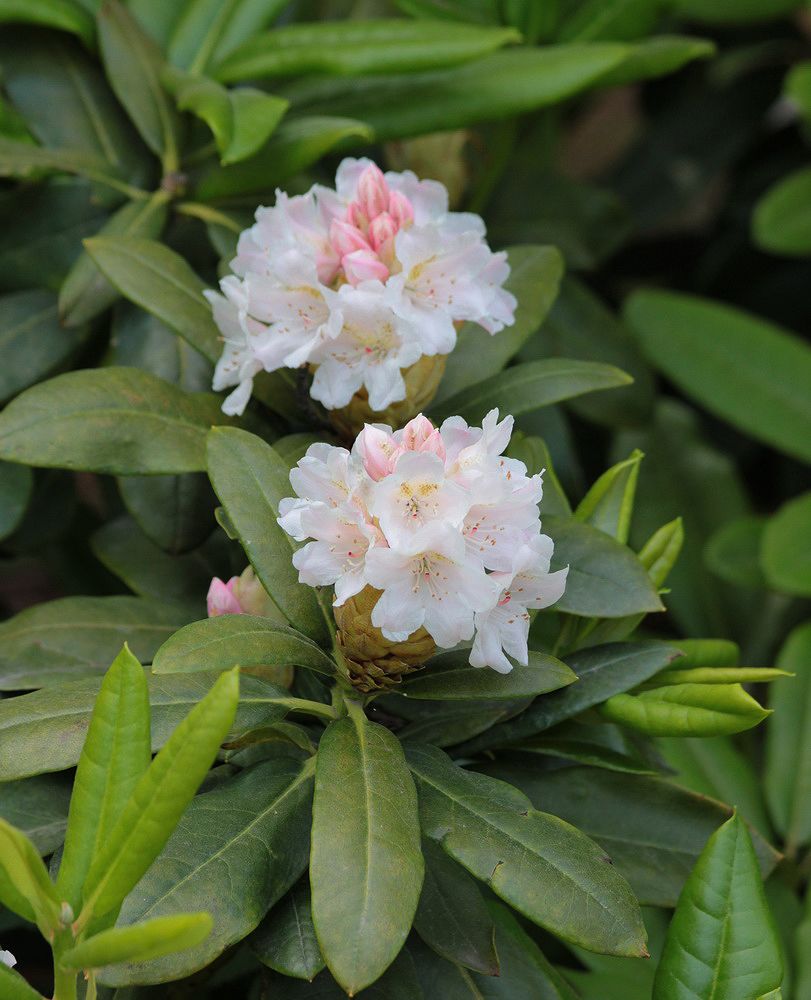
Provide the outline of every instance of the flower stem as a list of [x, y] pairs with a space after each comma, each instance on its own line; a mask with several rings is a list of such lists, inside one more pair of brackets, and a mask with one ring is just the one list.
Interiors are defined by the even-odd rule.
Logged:
[[54, 991], [53, 1000], [76, 1000], [77, 996], [77, 975], [76, 971], [62, 968], [59, 964], [57, 953], [54, 953]]

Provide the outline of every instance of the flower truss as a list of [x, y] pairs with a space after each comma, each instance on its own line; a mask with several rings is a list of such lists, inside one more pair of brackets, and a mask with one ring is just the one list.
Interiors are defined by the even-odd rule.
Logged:
[[223, 354], [215, 369], [214, 390], [236, 387], [222, 405], [225, 413], [240, 414], [250, 398], [254, 378], [259, 372], [310, 365], [314, 371], [311, 395], [329, 409], [343, 408], [362, 387], [367, 390], [371, 409], [380, 411], [406, 396], [402, 372], [424, 355], [446, 355], [456, 343], [456, 322], [475, 321], [493, 334], [514, 322], [515, 297], [501, 287], [510, 272], [504, 252], [492, 253], [485, 241], [485, 226], [478, 215], [448, 211], [448, 191], [438, 181], [420, 180], [410, 171], [384, 174], [370, 160], [345, 159], [338, 167], [335, 190], [315, 184], [305, 195], [290, 197], [279, 190], [275, 207], [259, 207], [254, 225], [241, 234], [231, 274], [221, 281], [221, 293], [206, 291], [225, 343]]
[[524, 463], [502, 456], [512, 433], [513, 417], [499, 421], [497, 409], [485, 417], [482, 427], [470, 427], [461, 417], [449, 417], [439, 429], [421, 414], [396, 433], [381, 425], [365, 425], [351, 451], [322, 443], [312, 445], [289, 477], [298, 496], [281, 501], [279, 523], [295, 540], [310, 540], [292, 557], [302, 582], [312, 586], [335, 585], [335, 605], [341, 605], [368, 585], [382, 592], [372, 611], [371, 622], [389, 641], [402, 642], [423, 626], [439, 647], [449, 648], [474, 638], [469, 662], [507, 673], [513, 667], [505, 653], [526, 664], [529, 610], [551, 606], [564, 592], [567, 570], [549, 571], [553, 542], [542, 533], [538, 507], [542, 494], [542, 475], [528, 476]]

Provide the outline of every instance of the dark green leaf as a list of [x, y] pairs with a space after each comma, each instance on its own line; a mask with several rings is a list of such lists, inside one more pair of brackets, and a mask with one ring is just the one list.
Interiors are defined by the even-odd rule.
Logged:
[[781, 17], [799, 6], [801, 0], [674, 0], [672, 7], [678, 14], [703, 23], [714, 24], [754, 22]]
[[502, 675], [490, 670], [473, 668], [469, 664], [469, 650], [442, 652], [429, 660], [424, 670], [411, 676], [395, 692], [409, 698], [439, 700], [513, 699], [534, 696], [558, 689], [576, 681], [577, 677], [565, 664], [553, 657], [530, 650], [528, 665], [515, 664], [509, 674]]
[[784, 592], [800, 596], [811, 596], [811, 491], [786, 503], [766, 525], [761, 552], [761, 563], [770, 586]]
[[715, 53], [715, 46], [711, 41], [683, 36], [658, 35], [639, 42], [631, 48], [625, 60], [618, 66], [607, 72], [600, 82], [603, 86], [619, 86], [672, 73], [696, 59], [707, 59]]
[[250, 947], [263, 964], [286, 976], [312, 981], [325, 965], [317, 940], [311, 914], [311, 895], [308, 880], [303, 877], [280, 902], [275, 905], [249, 939]]
[[31, 470], [27, 467], [5, 462], [0, 462], [0, 539], [4, 539], [14, 532], [24, 517], [31, 495], [33, 487], [33, 478]]
[[144, 534], [163, 550], [176, 554], [189, 551], [202, 543], [211, 532], [215, 499], [207, 475], [190, 473], [178, 476], [132, 476], [120, 478], [118, 483], [123, 503]]
[[764, 589], [765, 581], [760, 564], [760, 555], [766, 521], [763, 517], [748, 516], [733, 520], [722, 526], [709, 538], [704, 551], [705, 562], [708, 568], [727, 583], [752, 589]]
[[93, 44], [95, 33], [94, 21], [85, 8], [73, 0], [0, 0], [0, 22], [23, 22], [66, 31], [75, 34], [89, 46]]
[[71, 794], [71, 782], [61, 775], [42, 775], [17, 781], [0, 784], [0, 817], [23, 832], [32, 842], [42, 856], [47, 856], [60, 847], [64, 840]]
[[662, 0], [585, 0], [563, 22], [557, 34], [559, 41], [627, 41], [645, 37], [655, 28], [663, 4]]
[[252, 37], [274, 19], [290, 0], [237, 0], [224, 4], [219, 0], [189, 0], [184, 6], [172, 32], [169, 47], [169, 55], [172, 63], [183, 68], [192, 67], [194, 72], [202, 73], [213, 61], [214, 65], [244, 40]]
[[811, 211], [808, 206], [811, 195], [811, 168], [804, 168], [788, 175], [773, 185], [758, 202], [752, 219], [753, 239], [763, 250], [778, 254], [804, 257], [811, 254]]

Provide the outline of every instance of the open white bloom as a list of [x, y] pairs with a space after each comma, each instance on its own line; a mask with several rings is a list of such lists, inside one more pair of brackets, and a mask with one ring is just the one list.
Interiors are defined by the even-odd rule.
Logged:
[[325, 444], [314, 444], [290, 475], [297, 496], [281, 501], [279, 524], [298, 541], [309, 540], [293, 557], [301, 582], [314, 586], [335, 585], [335, 606], [340, 606], [368, 586], [382, 592], [371, 612], [371, 623], [390, 642], [401, 643], [423, 628], [439, 647], [449, 648], [473, 639], [470, 663], [505, 672], [528, 659], [529, 610], [547, 607], [561, 598], [568, 570], [549, 572], [554, 543], [542, 533], [538, 507], [542, 494], [542, 476], [529, 476], [523, 463], [502, 456], [512, 433], [512, 416], [499, 421], [497, 409], [488, 413], [481, 427], [469, 427], [460, 417], [450, 418], [439, 429], [421, 414], [396, 433], [384, 425], [366, 425], [350, 451]]
[[17, 964], [16, 959], [13, 954], [8, 951], [0, 949], [0, 963], [12, 969]]
[[251, 393], [253, 378], [258, 372], [309, 365], [316, 369], [311, 394], [329, 409], [343, 408], [360, 389], [367, 389], [371, 410], [382, 410], [407, 395], [402, 373], [423, 356], [446, 355], [456, 346], [456, 322], [472, 321], [494, 334], [514, 322], [515, 298], [502, 287], [510, 272], [505, 253], [492, 253], [485, 240], [485, 227], [479, 215], [449, 212], [447, 190], [436, 181], [420, 180], [411, 172], [384, 174], [369, 159], [345, 159], [337, 170], [335, 190], [316, 184], [304, 195], [290, 197], [279, 190], [275, 207], [259, 207], [253, 227], [241, 233], [231, 275], [221, 281], [221, 293], [207, 292], [226, 347], [215, 374], [214, 389], [236, 387], [223, 406], [227, 413], [242, 413]]

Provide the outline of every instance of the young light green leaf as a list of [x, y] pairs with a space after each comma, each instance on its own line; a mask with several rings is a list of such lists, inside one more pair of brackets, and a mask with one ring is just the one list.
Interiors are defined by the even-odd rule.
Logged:
[[739, 684], [706, 684], [683, 683], [641, 691], [635, 694], [617, 694], [599, 708], [606, 718], [653, 736], [714, 736], [741, 732], [758, 724], [770, 714]]
[[789, 675], [786, 671], [770, 668], [722, 667], [700, 667], [694, 668], [667, 670], [656, 676], [649, 684], [653, 686], [661, 686], [686, 683], [695, 684], [742, 684], [767, 683]]
[[325, 961], [336, 980], [352, 995], [380, 978], [400, 951], [409, 932], [418, 903], [424, 873], [416, 795], [399, 740], [386, 729], [353, 712], [353, 716], [331, 723], [320, 742], [317, 757], [310, 869], [313, 921]]
[[616, 539], [623, 544], [627, 544], [640, 463], [644, 454], [637, 449], [632, 453], [631, 457], [607, 470], [594, 484], [580, 503], [574, 513], [576, 519], [592, 526]]
[[474, 668], [469, 665], [469, 650], [441, 652], [427, 662], [425, 670], [410, 677], [394, 691], [408, 698], [438, 700], [512, 699], [535, 696], [559, 689], [577, 680], [577, 676], [564, 663], [546, 654], [530, 651], [528, 665], [515, 664], [509, 674], [501, 675], [493, 671]]
[[543, 473], [543, 493], [542, 506], [544, 518], [548, 515], [567, 517], [571, 514], [571, 507], [554, 469], [547, 445], [542, 438], [534, 436], [525, 436], [519, 431], [514, 431], [506, 453], [508, 457], [524, 462], [530, 475]]
[[0, 0], [0, 22], [21, 22], [70, 32], [76, 35], [89, 47], [93, 45], [95, 36], [95, 25], [92, 17], [82, 5], [74, 0]]
[[752, 221], [752, 234], [755, 242], [764, 250], [781, 255], [805, 257], [811, 254], [811, 211], [808, 206], [811, 195], [811, 168], [803, 168], [787, 175], [767, 190], [757, 203]]
[[14, 969], [7, 967], [0, 961], [0, 989], [5, 1000], [44, 1000], [41, 994], [28, 984], [26, 980]]
[[28, 838], [4, 820], [0, 818], [0, 902], [13, 911], [27, 917], [29, 912], [33, 913], [37, 923], [44, 936], [54, 932], [59, 926], [61, 913], [59, 898], [42, 860], [34, 846]]
[[640, 291], [631, 296], [626, 305], [625, 316], [634, 329], [648, 359], [697, 402], [740, 429], [798, 458], [811, 462], [811, 349], [795, 336], [759, 318], [726, 305], [686, 295], [659, 291]]
[[783, 972], [777, 936], [765, 897], [751, 838], [741, 818], [735, 815], [710, 838], [682, 892], [667, 937], [655, 980], [653, 1000], [738, 1000], [744, 997], [759, 998], [780, 986]]
[[438, 421], [452, 415], [462, 415], [471, 423], [479, 423], [489, 410], [498, 406], [502, 412], [515, 416], [586, 393], [630, 383], [630, 376], [611, 366], [592, 362], [563, 359], [546, 359], [516, 365], [461, 391], [430, 408], [432, 416]]
[[303, 877], [280, 902], [275, 905], [249, 939], [250, 948], [263, 964], [285, 976], [311, 981], [325, 966], [313, 925], [311, 909], [311, 894], [308, 880]]
[[101, 916], [118, 906], [157, 857], [208, 770], [235, 717], [239, 698], [239, 672], [235, 670], [221, 675], [206, 696], [181, 723], [138, 781], [100, 853], [96, 854], [87, 875], [84, 890], [84, 907], [85, 921], [92, 915]]
[[149, 696], [145, 675], [141, 665], [125, 646], [113, 662], [102, 682], [77, 770], [71, 802], [66, 839], [57, 881], [58, 892], [70, 903], [75, 913], [80, 911], [82, 903], [82, 887], [93, 860], [104, 848], [123, 808], [150, 762], [151, 746]]
[[593, 841], [560, 819], [533, 809], [528, 799], [517, 789], [487, 776], [464, 771], [438, 749], [426, 746], [406, 746], [407, 757], [418, 787], [423, 833], [440, 843], [446, 852], [525, 916], [566, 940], [605, 953], [644, 956], [645, 933], [638, 905], [628, 885]]
[[32, 387], [14, 400], [0, 415], [0, 458], [38, 466], [111, 473], [118, 475], [192, 472], [205, 469], [205, 442], [209, 426], [229, 419], [222, 414], [217, 397], [204, 393], [190, 394], [138, 368], [112, 367], [66, 373]]
[[269, 445], [254, 435], [237, 429], [213, 429], [208, 440], [208, 471], [213, 486], [238, 534], [246, 554], [269, 596], [292, 626], [300, 632], [320, 643], [325, 642], [328, 634], [327, 625], [314, 589], [298, 583], [298, 574], [291, 561], [295, 544], [277, 523], [279, 502], [293, 491], [289, 483], [289, 469]]
[[775, 589], [798, 596], [811, 596], [811, 492], [807, 492], [783, 505], [780, 509], [766, 524], [761, 552], [761, 563], [768, 582]]
[[160, 917], [140, 924], [108, 929], [92, 936], [69, 949], [60, 956], [60, 965], [70, 969], [97, 969], [107, 965], [129, 962], [141, 962], [197, 946], [211, 934], [213, 924], [211, 916], [207, 912]]
[[313, 641], [294, 629], [254, 615], [243, 614], [239, 615], [224, 615], [191, 623], [175, 633], [156, 653], [153, 668], [156, 674], [185, 673], [204, 670], [225, 670], [237, 665], [245, 667], [299, 665], [329, 676], [335, 672], [335, 665], [331, 658]]

